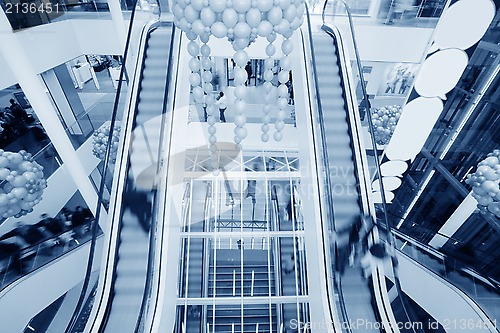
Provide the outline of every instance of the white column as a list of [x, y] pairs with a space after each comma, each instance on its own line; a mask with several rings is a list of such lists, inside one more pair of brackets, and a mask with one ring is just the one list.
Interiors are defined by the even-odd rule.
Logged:
[[442, 247], [456, 232], [464, 223], [477, 208], [477, 201], [470, 193], [462, 202], [441, 228], [439, 230], [437, 234], [430, 240], [429, 245], [438, 248]]
[[114, 23], [119, 42], [122, 50], [124, 50], [126, 41], [127, 30], [127, 26], [123, 17], [121, 6], [119, 0], [107, 0], [108, 5], [113, 23]]
[[46, 92], [46, 88], [37, 74], [31, 62], [20, 42], [13, 32], [9, 22], [3, 10], [0, 10], [0, 33], [2, 40], [0, 44], [0, 52], [4, 57], [7, 63], [12, 70], [16, 79], [32, 106], [51, 141], [64, 163], [90, 209], [94, 212], [97, 204], [97, 195], [72, 145], [66, 133]]

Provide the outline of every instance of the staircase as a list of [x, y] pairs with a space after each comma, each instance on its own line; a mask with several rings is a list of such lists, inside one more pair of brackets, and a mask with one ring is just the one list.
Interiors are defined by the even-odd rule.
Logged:
[[[267, 261], [267, 250], [245, 250], [243, 272], [241, 270], [240, 250], [223, 250], [219, 249], [217, 252], [217, 266], [215, 272], [212, 262], [209, 269], [208, 290], [208, 297], [214, 297], [214, 279], [215, 281], [215, 293], [216, 297], [231, 297], [236, 296], [238, 297], [242, 295], [246, 297], [255, 296], [262, 296], [275, 295], [274, 269], [272, 264], [269, 276]], [[260, 262], [249, 259], [259, 257], [264, 259]], [[253, 288], [252, 285], [252, 275], [253, 277]]]
[[[162, 113], [165, 94], [171, 35], [172, 31], [171, 25], [158, 28], [150, 33], [147, 42], [142, 77], [138, 91], [139, 102], [137, 106], [134, 123], [134, 134], [130, 151], [130, 171], [137, 180], [139, 170], [146, 170], [158, 155], [160, 140], [160, 126], [149, 126], [144, 132], [140, 127], [151, 123], [152, 119], [160, 118]], [[108, 320], [104, 332], [133, 332], [137, 321], [143, 297], [148, 263], [149, 236], [139, 221], [140, 209], [138, 214], [137, 209], [128, 209], [124, 205], [123, 212], [118, 253], [118, 258], [116, 266], [113, 299], [110, 307]], [[137, 182], [136, 192], [130, 188], [126, 189], [135, 198], [135, 193], [141, 192], [141, 184]], [[135, 201], [133, 206], [146, 208], [151, 207], [149, 203]], [[146, 201], [148, 195], [136, 196]], [[150, 217], [147, 223], [152, 223]]]
[[259, 332], [264, 333], [278, 333], [276, 319], [276, 306], [272, 305], [270, 309], [268, 304], [244, 304], [242, 314], [242, 305], [215, 305], [215, 313], [212, 306], [208, 306], [207, 317], [207, 324], [210, 328], [210, 333], [255, 333]]
[[[356, 184], [355, 165], [347, 112], [345, 104], [337, 52], [344, 52], [341, 50], [337, 50], [333, 38], [323, 31], [313, 32], [313, 42], [320, 99], [323, 115], [323, 122], [326, 139], [326, 144], [330, 174], [331, 196], [333, 202], [335, 226], [337, 230], [349, 230], [355, 219], [360, 217], [359, 194]], [[371, 296], [367, 281], [362, 280], [360, 266], [352, 269], [347, 269], [342, 281], [344, 300], [350, 321], [355, 321], [359, 319], [374, 323], [376, 322], [375, 311], [371, 303]], [[353, 329], [353, 332], [370, 332], [362, 329]]]

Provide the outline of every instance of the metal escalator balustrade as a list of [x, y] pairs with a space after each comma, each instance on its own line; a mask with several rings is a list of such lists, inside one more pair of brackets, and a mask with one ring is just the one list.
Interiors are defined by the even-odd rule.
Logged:
[[[407, 235], [398, 231], [393, 230], [396, 242], [396, 248], [398, 252], [408, 257], [420, 266], [423, 266], [452, 285], [456, 287], [468, 297], [466, 301], [473, 306], [477, 305], [485, 314], [489, 319], [492, 328], [495, 328], [493, 323], [500, 321], [500, 306], [498, 303], [498, 298], [500, 294], [500, 284], [496, 281], [482, 276], [467, 265], [459, 260], [443, 254], [427, 245], [421, 243]], [[499, 331], [497, 326], [495, 331]]]

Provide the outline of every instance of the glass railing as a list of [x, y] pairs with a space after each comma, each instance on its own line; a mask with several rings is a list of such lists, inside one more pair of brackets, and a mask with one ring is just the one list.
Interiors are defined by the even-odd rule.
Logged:
[[[108, 1], [102, 0], [86, 0], [82, 1], [72, 0], [57, 0], [53, 1], [31, 0], [22, 1], [6, 0], [0, 0], [0, 5], [3, 9], [14, 31], [37, 26], [66, 20], [77, 19], [102, 19], [111, 20], [111, 15]], [[159, 4], [154, 0], [122, 0], [118, 1], [125, 18], [129, 18], [133, 9], [143, 13], [150, 12], [158, 14], [159, 10]]]
[[[422, 243], [398, 231], [393, 230], [396, 242], [396, 249], [450, 283], [458, 288], [475, 302], [488, 316], [491, 322], [495, 322], [500, 321], [500, 315], [498, 312], [498, 307], [491, 302], [500, 297], [500, 283], [478, 272], [472, 267], [458, 258], [451, 255], [447, 255], [442, 253], [430, 246]], [[447, 238], [453, 242], [454, 240]]]
[[[404, 27], [435, 28], [441, 15], [448, 5], [448, 1], [444, 0], [425, 0], [417, 1], [395, 0], [381, 1], [379, 2], [373, 1], [345, 0], [346, 4], [349, 6], [352, 17], [357, 25], [377, 25], [391, 27]], [[348, 15], [344, 5], [339, 2], [328, 1], [328, 12], [334, 14], [331, 19], [335, 18], [339, 24], [341, 22], [346, 23]], [[316, 6], [315, 12], [320, 13], [320, 6]]]
[[[89, 293], [92, 272], [97, 271], [101, 262], [101, 257], [96, 255], [96, 242], [99, 229], [99, 221], [112, 224], [119, 223], [121, 207], [110, 207], [109, 216], [114, 216], [114, 220], [108, 219], [108, 212], [103, 208], [106, 203], [106, 191], [110, 183], [115, 184], [118, 178], [125, 179], [128, 167], [128, 156], [125, 151], [125, 144], [128, 140], [126, 131], [134, 120], [134, 112], [138, 103], [136, 94], [133, 92], [138, 90], [141, 74], [135, 68], [143, 68], [145, 48], [135, 47], [137, 40], [147, 38], [147, 30], [160, 18], [156, 13], [153, 20], [146, 24], [141, 18], [136, 19], [136, 14], [142, 9], [134, 5], [131, 14], [124, 54], [114, 102], [113, 110], [110, 116], [109, 124], [110, 128], [105, 155], [102, 164], [102, 176], [99, 186], [99, 193], [96, 213], [97, 217], [91, 225], [91, 233], [92, 239], [86, 273], [84, 277], [80, 296], [65, 330], [65, 333], [76, 332], [78, 326], [82, 326], [82, 318], [88, 317], [88, 310], [84, 305], [93, 302], [90, 298], [96, 297], [96, 293]], [[121, 114], [126, 120], [119, 124], [123, 131], [120, 135], [121, 140], [118, 147], [114, 147], [112, 138], [116, 127], [122, 119]], [[111, 199], [112, 203], [121, 191], [115, 190]], [[110, 246], [111, 238], [106, 238], [110, 244], [104, 244], [104, 248], [114, 248]], [[112, 264], [116, 267], [117, 259]], [[108, 295], [101, 295], [100, 297], [108, 297]], [[95, 302], [96, 306], [102, 302]], [[154, 4], [157, 9], [159, 4]], [[99, 279], [104, 278], [100, 275]]]
[[[61, 232], [47, 237], [34, 244], [25, 247], [21, 246], [16, 243], [2, 242], [0, 246], [2, 257], [0, 260], [0, 291], [11, 283], [47, 264], [51, 263], [55, 260], [81, 246], [88, 243], [91, 238], [90, 228], [92, 221], [88, 220], [84, 224], [70, 228]], [[102, 231], [99, 229], [98, 236], [102, 235]]]

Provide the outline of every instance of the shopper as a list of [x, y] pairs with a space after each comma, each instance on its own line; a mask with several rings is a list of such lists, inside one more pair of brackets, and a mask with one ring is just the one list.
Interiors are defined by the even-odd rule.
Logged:
[[222, 91], [219, 94], [218, 98], [217, 96], [217, 102], [216, 104], [218, 105], [220, 113], [220, 121], [224, 123], [226, 122], [225, 113], [225, 112], [227, 108], [227, 98]]

